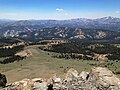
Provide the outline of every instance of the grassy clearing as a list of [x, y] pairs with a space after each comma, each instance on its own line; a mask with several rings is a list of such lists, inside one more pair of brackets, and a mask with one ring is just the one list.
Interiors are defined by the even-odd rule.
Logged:
[[[84, 70], [90, 70], [91, 67], [93, 67], [89, 64], [94, 64], [98, 62], [96, 61], [86, 61], [69, 59], [69, 60], [54, 58], [50, 56], [53, 54], [53, 53], [42, 51], [39, 49], [38, 50], [38, 46], [30, 46], [26, 48], [26, 49], [31, 51], [33, 55], [33, 56], [26, 58], [26, 59], [19, 62], [16, 62], [4, 65], [0, 64], [0, 72], [4, 73], [7, 76], [9, 84], [11, 82], [12, 82], [20, 80], [26, 78], [34, 78], [38, 77], [45, 78], [49, 78], [54, 75], [57, 74], [57, 75], [61, 75], [65, 73], [69, 68], [73, 68], [77, 70], [79, 71], [77, 72], [80, 72]], [[114, 65], [119, 66], [120, 64], [120, 63], [115, 62], [117, 63]], [[47, 54], [50, 53], [49, 55]]]

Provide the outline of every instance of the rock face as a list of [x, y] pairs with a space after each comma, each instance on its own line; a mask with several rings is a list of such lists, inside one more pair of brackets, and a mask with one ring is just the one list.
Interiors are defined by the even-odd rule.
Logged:
[[86, 82], [87, 84], [85, 85], [89, 85], [89, 82], [92, 87], [96, 87], [96, 89], [101, 90], [120, 90], [120, 79], [115, 76], [111, 71], [106, 68], [96, 67], [98, 68], [92, 68], [90, 73], [88, 81]]
[[7, 82], [6, 76], [5, 75], [0, 73], [0, 87], [5, 87]]
[[77, 71], [72, 68], [70, 69], [69, 69], [65, 76], [65, 80], [69, 82], [70, 80], [71, 82], [73, 78], [78, 78], [78, 74], [79, 74]]
[[55, 76], [47, 80], [44, 80], [40, 78], [30, 79], [32, 80], [28, 79], [25, 79], [21, 81], [10, 84], [4, 88], [0, 90], [120, 90], [120, 79], [109, 70], [110, 69], [99, 67], [95, 67], [93, 68], [92, 68], [90, 72], [86, 72], [84, 71], [79, 74], [77, 71], [72, 68], [73, 69], [71, 69], [65, 74], [64, 78], [62, 78]]

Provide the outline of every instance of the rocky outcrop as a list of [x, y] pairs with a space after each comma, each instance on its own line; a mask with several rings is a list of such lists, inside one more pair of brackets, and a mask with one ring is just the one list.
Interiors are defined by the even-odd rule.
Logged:
[[86, 81], [86, 86], [87, 84], [90, 88], [91, 86], [91, 90], [94, 86], [96, 89], [97, 90], [120, 90], [120, 79], [115, 76], [117, 75], [114, 75], [111, 71], [106, 68], [96, 67], [98, 68], [92, 68], [90, 73], [89, 76], [87, 83]]
[[23, 57], [28, 57], [32, 56], [32, 52], [29, 50], [24, 50], [22, 51], [21, 51], [15, 54], [16, 55]]
[[7, 80], [5, 75], [0, 73], [0, 88], [2, 88], [6, 86]]
[[57, 76], [56, 75], [51, 78], [47, 80], [45, 80], [40, 78], [30, 79], [32, 80], [28, 79], [25, 79], [21, 81], [13, 83], [8, 85], [4, 88], [1, 90], [120, 90], [120, 79], [109, 70], [110, 69], [99, 67], [95, 67], [93, 68], [92, 68], [90, 72], [88, 72], [84, 71], [79, 74], [76, 70], [73, 69], [73, 68], [68, 71], [64, 76], [65, 77], [61, 78]]

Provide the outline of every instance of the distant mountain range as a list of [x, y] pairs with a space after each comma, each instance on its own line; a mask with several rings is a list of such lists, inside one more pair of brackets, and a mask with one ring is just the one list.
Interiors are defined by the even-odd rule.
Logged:
[[15, 21], [16, 20], [4, 19], [0, 19], [0, 24], [10, 23]]
[[120, 39], [120, 18], [110, 17], [102, 17], [104, 18], [94, 19], [89, 19], [83, 18], [67, 20], [22, 20], [18, 21], [10, 20], [0, 20], [0, 36], [3, 37], [17, 37], [28, 40], [34, 39], [35, 40], [52, 39], [75, 39], [73, 38], [86, 39]]
[[100, 29], [109, 30], [116, 31], [120, 31], [120, 18], [112, 17], [108, 16], [110, 17], [105, 17], [96, 19], [92, 19], [80, 18], [76, 19], [64, 20], [22, 20], [18, 21], [8, 20], [0, 20], [0, 22], [7, 27], [14, 26], [30, 26], [35, 27], [33, 26], [37, 27], [36, 26], [40, 28], [51, 27], [59, 26], [76, 28], [80, 28], [93, 29]]

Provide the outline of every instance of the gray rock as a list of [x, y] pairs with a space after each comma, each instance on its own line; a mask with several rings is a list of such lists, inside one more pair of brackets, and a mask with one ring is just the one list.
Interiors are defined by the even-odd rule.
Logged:
[[36, 82], [32, 85], [34, 86], [33, 89], [34, 90], [47, 90], [48, 89], [47, 82], [41, 82], [43, 83]]
[[117, 76], [112, 73], [109, 69], [100, 67], [95, 67], [91, 69], [91, 72], [90, 72], [88, 81], [84, 84], [89, 85], [89, 82], [91, 86], [94, 87], [98, 88], [98, 90], [120, 90], [120, 84], [119, 86], [120, 79], [118, 78], [117, 77]]
[[79, 77], [83, 79], [83, 80], [87, 80], [89, 76], [89, 72], [82, 71], [79, 75]]
[[62, 83], [62, 79], [58, 77], [55, 75], [54, 75], [52, 79], [53, 83]]
[[70, 81], [74, 78], [78, 78], [78, 74], [79, 74], [75, 69], [71, 68], [72, 69], [69, 69], [65, 76], [65, 80], [69, 82]]

